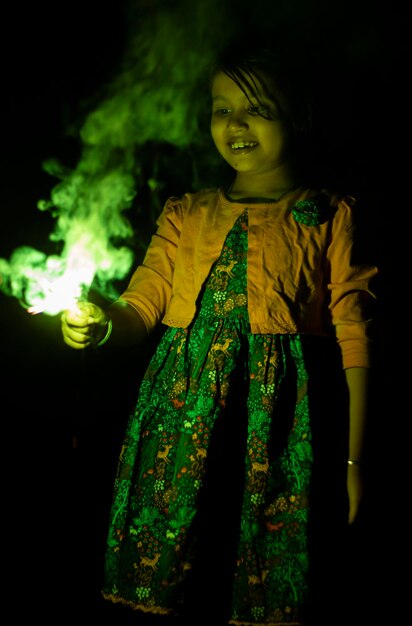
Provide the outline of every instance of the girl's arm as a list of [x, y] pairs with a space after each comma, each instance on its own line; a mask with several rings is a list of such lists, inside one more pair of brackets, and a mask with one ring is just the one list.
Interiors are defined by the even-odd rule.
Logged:
[[364, 494], [364, 477], [363, 464], [365, 448], [366, 432], [370, 378], [370, 369], [361, 367], [353, 367], [345, 370], [346, 381], [349, 389], [349, 424], [348, 457], [349, 461], [347, 471], [347, 486], [349, 509], [349, 516], [348, 520], [350, 524], [354, 522], [358, 514], [360, 505]]
[[139, 343], [148, 337], [148, 332], [142, 317], [132, 306], [121, 300], [118, 300], [110, 305], [106, 311], [111, 321], [110, 344], [117, 346], [129, 346]]

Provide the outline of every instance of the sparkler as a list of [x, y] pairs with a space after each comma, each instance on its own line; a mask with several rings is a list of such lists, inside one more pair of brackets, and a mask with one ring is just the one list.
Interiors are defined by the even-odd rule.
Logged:
[[[139, 25], [126, 47], [125, 60], [114, 80], [106, 85], [97, 107], [86, 115], [78, 136], [82, 147], [79, 159], [73, 170], [50, 158], [43, 163], [44, 170], [61, 181], [51, 190], [50, 199], [38, 201], [37, 209], [49, 211], [56, 222], [49, 239], [64, 248], [55, 255], [50, 256], [25, 246], [14, 250], [9, 260], [0, 258], [0, 292], [15, 297], [31, 315], [44, 314], [55, 315], [62, 311], [72, 309], [76, 302], [87, 299], [87, 293], [91, 288], [110, 300], [118, 296], [114, 281], [125, 279], [133, 264], [136, 241], [141, 237], [123, 213], [132, 207], [139, 186], [147, 183], [151, 193], [147, 214], [153, 218], [160, 212], [163, 181], [157, 185], [159, 166], [158, 146], [165, 145], [181, 148], [198, 145], [205, 163], [192, 168], [197, 187], [210, 186], [210, 180], [201, 185], [202, 172], [214, 172], [219, 154], [204, 149], [209, 143], [209, 131], [198, 124], [198, 112], [204, 108], [206, 100], [202, 91], [198, 89], [199, 77], [208, 71], [218, 43], [222, 40], [220, 29], [222, 14], [221, 3], [211, 0], [220, 11], [211, 10], [210, 2], [195, 8], [192, 16], [193, 3], [177, 3], [176, 11], [148, 12], [145, 16], [145, 28], [141, 28], [139, 11]], [[184, 171], [166, 151], [164, 160], [177, 175]], [[148, 241], [143, 237], [138, 248], [144, 249]], [[150, 173], [150, 160], [154, 158], [153, 171]]]
[[26, 310], [31, 314], [45, 313], [53, 316], [66, 309], [71, 309], [82, 296], [87, 288], [91, 285], [96, 271], [96, 265], [90, 255], [89, 251], [85, 250], [81, 243], [72, 248], [67, 260], [54, 256], [47, 257], [43, 267], [28, 267], [25, 273], [27, 284], [25, 291], [25, 298], [30, 304]]
[[[133, 177], [119, 169], [97, 177], [79, 177], [76, 172], [69, 175], [53, 192], [53, 214], [57, 219], [55, 227], [49, 239], [63, 242], [61, 253], [50, 255], [27, 246], [22, 246], [14, 250], [9, 261], [0, 257], [0, 289], [9, 295], [16, 296], [24, 308], [32, 315], [42, 313], [53, 315], [73, 307], [81, 299], [86, 299], [88, 290], [93, 286], [104, 296], [116, 296], [113, 281], [121, 279], [129, 272], [134, 258], [133, 250], [120, 242], [130, 237], [133, 231], [129, 222], [123, 214], [131, 205], [135, 194]], [[40, 203], [38, 208], [45, 209]]]
[[76, 303], [85, 298], [97, 275], [103, 278], [103, 283], [125, 274], [132, 263], [132, 251], [124, 247], [116, 250], [110, 249], [105, 241], [94, 239], [90, 232], [86, 231], [78, 237], [76, 242], [66, 246], [64, 253], [60, 256], [46, 254], [32, 248], [24, 247], [16, 248], [9, 262], [0, 259], [1, 290], [17, 297], [24, 308], [32, 315], [42, 313], [53, 316], [65, 310], [76, 309]]

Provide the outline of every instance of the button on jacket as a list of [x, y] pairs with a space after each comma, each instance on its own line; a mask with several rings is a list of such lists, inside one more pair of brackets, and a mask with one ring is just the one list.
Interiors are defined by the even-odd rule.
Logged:
[[[247, 298], [251, 333], [307, 334], [317, 336], [335, 335], [341, 348], [343, 367], [369, 367], [371, 358], [371, 305], [376, 299], [370, 283], [378, 272], [374, 265], [357, 264], [354, 257], [356, 200], [350, 196], [345, 197], [301, 187], [278, 201], [230, 200], [222, 189], [188, 193], [179, 198], [171, 197], [166, 202], [142, 263], [135, 270], [128, 286], [120, 298], [136, 309], [143, 319], [149, 333], [159, 321], [174, 327], [187, 327], [194, 320], [197, 299], [213, 264], [218, 260], [227, 235], [239, 216], [248, 208]], [[314, 208], [314, 219], [300, 218], [299, 206]]]

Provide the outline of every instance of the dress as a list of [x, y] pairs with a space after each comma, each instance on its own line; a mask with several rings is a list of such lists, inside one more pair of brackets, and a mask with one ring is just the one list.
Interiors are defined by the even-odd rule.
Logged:
[[141, 382], [135, 411], [130, 417], [119, 461], [107, 543], [103, 598], [148, 612], [171, 614], [204, 614], [212, 597], [228, 624], [304, 624], [309, 594], [309, 518], [313, 462], [312, 427], [307, 390], [308, 377], [303, 339], [299, 334], [251, 334], [248, 322], [246, 280], [248, 215], [246, 209], [227, 236], [220, 258], [215, 263], [198, 301], [198, 314], [189, 328], [167, 328]]

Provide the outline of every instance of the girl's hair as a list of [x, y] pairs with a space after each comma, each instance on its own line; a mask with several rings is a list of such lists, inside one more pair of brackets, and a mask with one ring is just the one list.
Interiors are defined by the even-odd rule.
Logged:
[[306, 78], [301, 58], [299, 64], [289, 49], [280, 49], [279, 43], [268, 35], [258, 41], [251, 40], [250, 36], [233, 41], [221, 51], [212, 68], [211, 77], [212, 81], [216, 73], [223, 72], [233, 80], [249, 99], [253, 96], [260, 104], [263, 95], [275, 104], [279, 119], [285, 122], [295, 136], [310, 134], [312, 126], [312, 112], [313, 106]]
[[[270, 25], [256, 30], [252, 24], [246, 32], [236, 31], [236, 36], [218, 52], [210, 74], [211, 82], [217, 73], [223, 72], [236, 83], [246, 96], [263, 105], [260, 115], [272, 119], [280, 118], [288, 130], [290, 154], [302, 179], [309, 184], [345, 189], [351, 176], [349, 163], [352, 153], [343, 152], [339, 142], [341, 121], [336, 117], [336, 101], [343, 87], [338, 83], [339, 69], [332, 49], [330, 59], [323, 48], [322, 40], [309, 28], [304, 30], [298, 29], [279, 30]], [[276, 115], [266, 114], [263, 99], [273, 102]]]

